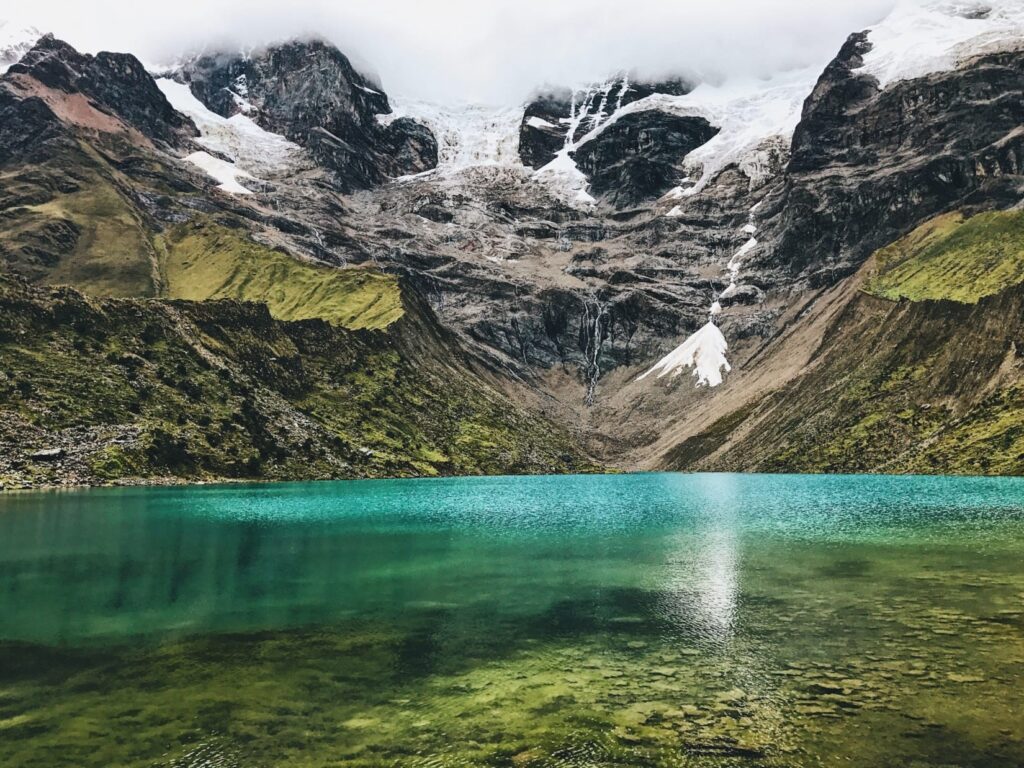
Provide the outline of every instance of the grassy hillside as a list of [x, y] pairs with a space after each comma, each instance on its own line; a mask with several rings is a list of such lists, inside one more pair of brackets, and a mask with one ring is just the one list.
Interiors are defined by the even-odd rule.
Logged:
[[97, 148], [81, 142], [38, 164], [0, 171], [0, 486], [145, 480], [284, 479], [498, 473], [560, 472], [593, 468], [561, 429], [518, 406], [471, 371], [472, 362], [414, 299], [412, 312], [395, 277], [365, 268], [336, 269], [306, 262], [257, 242], [250, 230], [253, 224], [226, 207], [217, 207], [150, 155], [128, 147]]
[[[383, 331], [349, 331], [319, 320], [284, 322], [273, 319], [263, 305], [228, 300], [205, 302], [89, 298], [68, 288], [41, 289], [0, 277], [0, 484], [10, 487], [26, 484], [89, 483], [143, 479], [285, 479], [499, 473], [558, 472], [591, 468], [562, 430], [534, 414], [525, 412], [469, 371], [456, 347], [447, 348], [448, 358], [415, 355], [411, 347], [439, 343], [433, 320], [418, 309]], [[57, 449], [57, 456], [32, 456], [40, 449]]]
[[788, 385], [726, 417], [669, 452], [664, 461], [669, 468], [810, 472], [890, 472], [1024, 475], [1024, 285], [1015, 285], [970, 304], [946, 300], [895, 302], [861, 294], [837, 317], [809, 371]]
[[147, 230], [138, 212], [125, 199], [119, 188], [120, 175], [96, 155], [95, 151], [83, 146], [77, 151], [64, 153], [50, 164], [0, 174], [0, 199], [0, 258], [8, 270], [41, 282], [72, 285], [92, 295], [103, 296], [154, 296], [158, 290], [155, 271], [156, 255]]
[[177, 226], [157, 238], [159, 248], [166, 253], [162, 263], [165, 285], [164, 296], [194, 300], [226, 298], [266, 303], [273, 317], [285, 320], [320, 319], [349, 328], [384, 328], [399, 319], [403, 312], [399, 287], [395, 277], [366, 269], [338, 269], [300, 261], [289, 255], [254, 242], [244, 230], [235, 230], [213, 224], [188, 224]]
[[167, 186], [175, 180], [155, 161], [138, 156], [122, 160], [152, 185], [143, 191], [93, 148], [83, 144], [74, 151], [64, 151], [53, 163], [0, 172], [0, 263], [9, 271], [42, 285], [66, 284], [95, 297], [160, 297], [199, 300], [225, 298], [265, 303], [274, 317], [283, 320], [322, 319], [351, 329], [387, 327], [403, 315], [397, 279], [366, 268], [342, 270], [306, 262], [255, 241], [244, 220], [227, 213], [204, 213], [188, 210], [189, 222], [170, 225], [150, 219], [139, 203], [140, 197], [161, 196], [185, 200], [187, 193]]
[[865, 290], [875, 295], [891, 299], [908, 298], [912, 300], [943, 299], [971, 303], [1024, 281], [1024, 211], [992, 211], [965, 218], [962, 213], [949, 213], [933, 219], [891, 245], [877, 252], [874, 257], [876, 269], [866, 282]]

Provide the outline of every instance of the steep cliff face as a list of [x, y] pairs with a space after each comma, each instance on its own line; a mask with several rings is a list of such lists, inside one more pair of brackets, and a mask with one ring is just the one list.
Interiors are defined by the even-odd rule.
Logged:
[[869, 254], [938, 213], [963, 206], [1002, 207], [1013, 205], [1024, 196], [1024, 177], [1020, 159], [1024, 150], [1024, 55], [1018, 50], [972, 56], [956, 69], [881, 87], [875, 77], [862, 71], [863, 56], [873, 48], [868, 35], [852, 35], [837, 59], [828, 67], [808, 99], [793, 139], [791, 158], [777, 205], [781, 213], [778, 223], [779, 241], [765, 259], [785, 260], [791, 271], [813, 284], [823, 284], [855, 271]]
[[332, 45], [316, 40], [291, 42], [269, 48], [255, 55], [222, 54], [198, 56], [173, 74], [184, 81], [207, 107], [224, 117], [244, 113], [269, 131], [280, 134], [307, 148], [316, 161], [337, 173], [340, 186], [347, 191], [379, 185], [391, 178], [425, 171], [437, 166], [437, 142], [427, 127], [408, 119], [399, 119], [382, 126], [377, 117], [392, 112], [386, 95], [353, 67], [347, 58]]
[[631, 113], [620, 119], [572, 154], [578, 168], [589, 178], [592, 194], [606, 200], [617, 208], [623, 208], [660, 197], [674, 187], [681, 176], [681, 163], [690, 152], [708, 142], [719, 131], [702, 117], [675, 116], [655, 111]]
[[558, 152], [567, 146], [571, 147], [588, 133], [598, 127], [622, 107], [656, 94], [679, 96], [690, 92], [693, 86], [680, 79], [649, 82], [633, 80], [626, 74], [584, 89], [555, 91], [538, 94], [525, 105], [519, 129], [519, 155], [525, 165], [537, 170], [554, 160]]

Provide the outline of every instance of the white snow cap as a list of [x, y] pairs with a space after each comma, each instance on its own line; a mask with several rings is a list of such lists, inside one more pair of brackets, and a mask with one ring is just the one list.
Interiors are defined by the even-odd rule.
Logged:
[[[201, 168], [220, 183], [221, 190], [235, 194], [247, 194], [253, 192], [237, 182], [238, 178], [256, 179], [253, 173], [272, 173], [288, 169], [302, 149], [282, 136], [266, 131], [245, 114], [238, 114], [225, 118], [211, 111], [194, 96], [188, 86], [167, 78], [159, 78], [155, 82], [174, 108], [191, 118], [201, 133], [198, 143], [214, 151], [232, 158], [234, 163], [227, 162], [204, 152], [193, 153], [185, 159]], [[236, 99], [243, 102], [243, 108], [248, 105], [243, 95], [236, 94]]]
[[667, 375], [678, 376], [685, 370], [692, 368], [698, 386], [716, 387], [723, 383], [723, 373], [729, 372], [731, 368], [726, 357], [728, 345], [724, 336], [714, 322], [710, 321], [689, 337], [677, 348], [663, 358], [649, 370], [637, 379], [639, 381], [658, 371], [657, 378], [661, 378]]
[[534, 178], [544, 182], [564, 199], [571, 203], [586, 206], [594, 204], [595, 200], [589, 193], [589, 182], [586, 176], [578, 167], [569, 153], [570, 149], [566, 147], [559, 151], [553, 160], [541, 168], [534, 172]]
[[884, 87], [896, 81], [917, 78], [933, 73], [953, 69], [965, 58], [975, 54], [1008, 49], [1024, 45], [1024, 2], [1020, 0], [901, 0], [887, 18], [869, 30], [869, 40], [874, 47], [865, 57], [862, 71], [876, 77]]

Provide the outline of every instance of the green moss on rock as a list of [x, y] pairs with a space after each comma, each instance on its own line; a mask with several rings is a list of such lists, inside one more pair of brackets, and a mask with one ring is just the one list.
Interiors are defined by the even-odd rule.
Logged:
[[968, 217], [956, 212], [936, 217], [891, 245], [878, 251], [874, 257], [876, 269], [866, 282], [865, 291], [889, 299], [907, 298], [915, 301], [945, 299], [971, 303], [1024, 281], [1024, 211], [992, 211]]
[[[384, 331], [350, 331], [318, 319], [291, 323], [272, 318], [265, 305], [225, 300], [202, 302], [89, 298], [68, 288], [42, 290], [0, 277], [0, 483], [6, 485], [114, 482], [137, 479], [294, 479], [548, 472], [594, 469], [566, 434], [547, 421], [522, 410], [471, 371], [457, 348], [435, 339], [421, 355], [415, 352], [439, 330], [420, 306]], [[28, 458], [35, 449], [59, 445], [65, 454], [58, 460], [43, 463]]]
[[404, 314], [396, 277], [363, 268], [340, 269], [306, 262], [253, 241], [245, 231], [207, 223], [176, 226], [158, 241], [166, 252], [163, 266], [166, 282], [165, 295], [171, 298], [198, 300], [225, 298], [266, 303], [273, 317], [284, 320], [322, 319], [347, 328], [385, 328]]

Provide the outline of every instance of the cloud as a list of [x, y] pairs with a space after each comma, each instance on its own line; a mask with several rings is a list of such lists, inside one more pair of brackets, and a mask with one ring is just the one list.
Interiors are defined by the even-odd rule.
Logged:
[[22, 6], [20, 21], [52, 32], [84, 50], [128, 50], [153, 63], [201, 46], [250, 46], [314, 32], [332, 40], [355, 61], [377, 73], [387, 92], [434, 100], [506, 103], [521, 100], [538, 86], [589, 83], [617, 70], [634, 69], [649, 75], [677, 73], [717, 79], [739, 76], [764, 76], [780, 70], [828, 63], [848, 34], [871, 25], [885, 16], [896, 0], [180, 0], [156, 3], [134, 0], [39, 0]]

